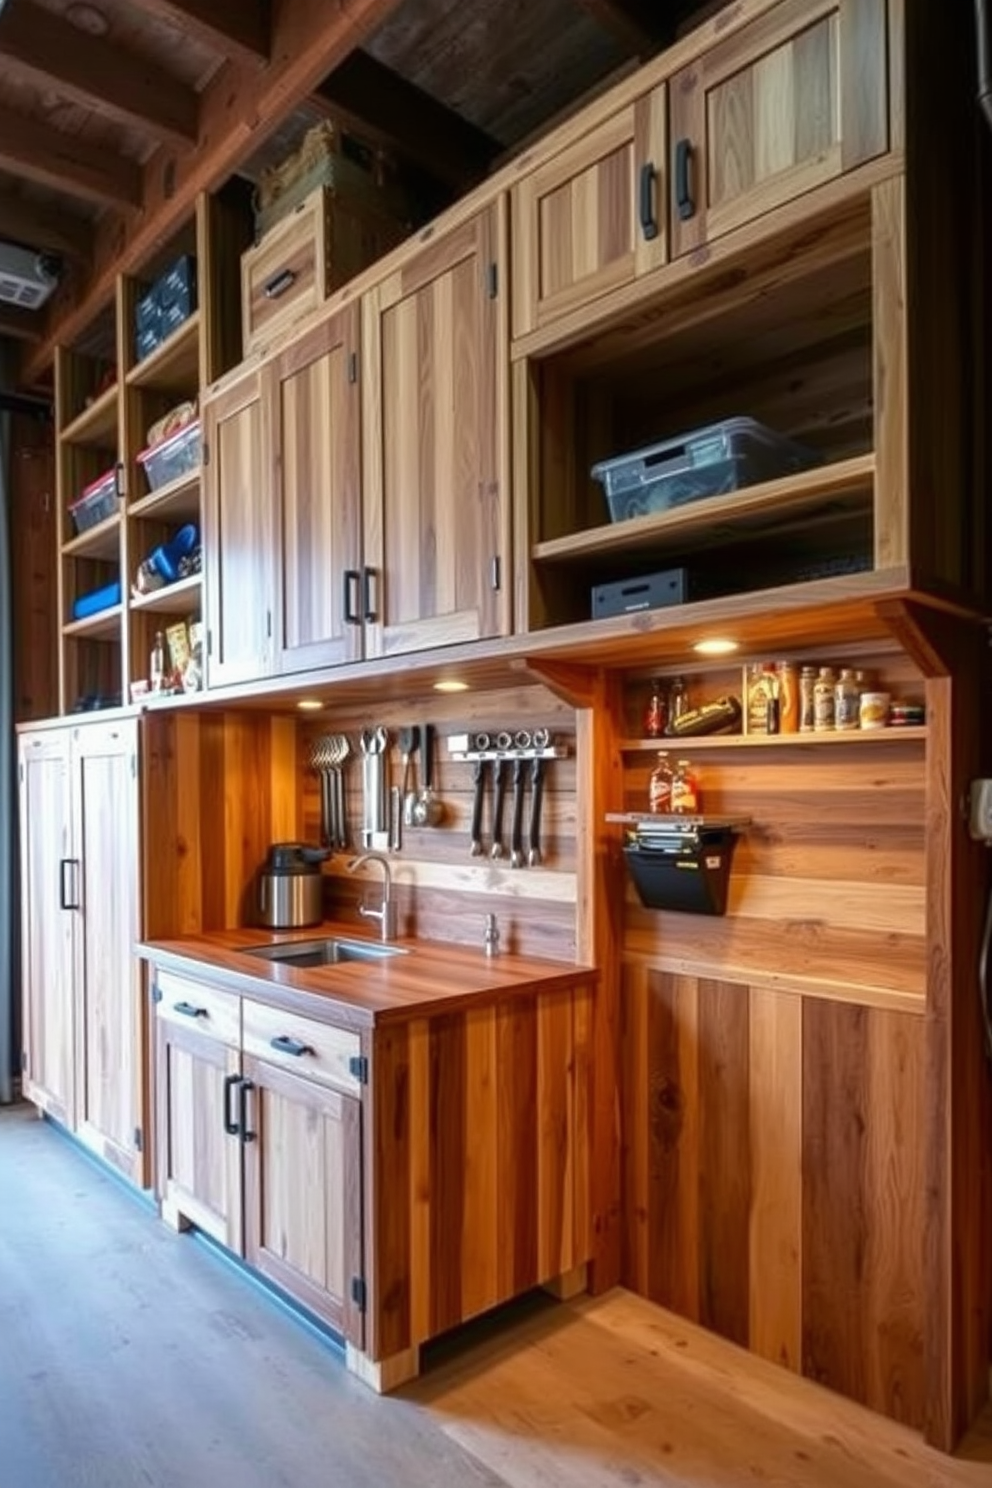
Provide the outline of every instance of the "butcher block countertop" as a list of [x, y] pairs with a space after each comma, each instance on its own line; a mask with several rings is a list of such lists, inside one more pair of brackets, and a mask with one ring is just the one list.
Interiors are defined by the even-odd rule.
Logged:
[[594, 978], [594, 969], [583, 965], [502, 952], [489, 959], [483, 949], [415, 938], [398, 938], [391, 942], [405, 952], [379, 961], [354, 961], [309, 968], [287, 965], [244, 954], [251, 947], [335, 937], [351, 941], [376, 941], [350, 923], [327, 922], [305, 930], [277, 933], [254, 929], [212, 932], [175, 939], [139, 943], [137, 953], [158, 967], [289, 1010], [350, 1027], [368, 1029], [387, 1023], [463, 1011], [468, 1003], [492, 1001], [517, 992], [554, 992]]

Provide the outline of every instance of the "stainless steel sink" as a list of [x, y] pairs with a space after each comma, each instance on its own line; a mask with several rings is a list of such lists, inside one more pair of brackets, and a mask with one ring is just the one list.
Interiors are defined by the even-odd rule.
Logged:
[[354, 941], [335, 937], [262, 946], [246, 949], [245, 953], [268, 961], [300, 967], [315, 967], [350, 962], [377, 962], [405, 952], [401, 947], [366, 941]]

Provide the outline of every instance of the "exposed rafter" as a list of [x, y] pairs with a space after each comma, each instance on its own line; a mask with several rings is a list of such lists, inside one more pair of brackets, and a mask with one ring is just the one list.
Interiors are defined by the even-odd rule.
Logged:
[[141, 173], [136, 165], [78, 138], [0, 106], [0, 165], [23, 178], [40, 182], [79, 197], [118, 207], [137, 206], [141, 201]]
[[38, 315], [15, 306], [11, 306], [0, 303], [0, 338], [6, 337], [27, 342], [36, 342], [40, 340], [43, 321]]
[[103, 115], [136, 125], [159, 138], [180, 144], [191, 144], [197, 137], [197, 101], [195, 93], [152, 64], [97, 36], [93, 36], [28, 0], [18, 0], [0, 13], [0, 56], [8, 68], [44, 85], [53, 84], [61, 94]]
[[612, 34], [620, 43], [637, 56], [647, 56], [657, 51], [662, 42], [670, 37], [672, 29], [672, 17], [658, 14], [665, 9], [655, 0], [573, 0], [583, 9], [606, 31]]
[[[192, 216], [198, 193], [219, 188], [294, 108], [312, 94], [324, 77], [342, 62], [398, 5], [400, 0], [335, 0], [334, 4], [313, 5], [313, 0], [281, 0], [275, 18], [271, 64], [265, 69], [226, 66], [201, 94], [200, 146], [178, 157], [162, 148], [144, 166], [138, 193], [142, 212], [103, 220], [97, 232], [92, 271], [80, 293], [68, 304], [60, 298], [57, 308], [59, 342], [72, 342], [109, 298], [117, 271], [130, 272]], [[49, 314], [44, 340], [24, 365], [25, 382], [35, 382], [54, 357], [56, 334]], [[0, 165], [3, 161], [4, 119], [0, 114]]]
[[456, 189], [463, 190], [477, 183], [487, 172], [503, 148], [493, 138], [364, 51], [356, 50], [340, 65], [321, 87], [317, 96], [330, 102], [338, 113], [411, 160]]
[[232, 57], [257, 63], [268, 59], [270, 54], [269, 5], [266, 0], [132, 0], [133, 8], [173, 24], [212, 49], [220, 49]]
[[23, 243], [38, 249], [51, 251], [68, 258], [87, 260], [92, 252], [92, 232], [88, 223], [68, 218], [65, 213], [49, 211], [8, 192], [0, 191], [0, 237], [6, 240]]

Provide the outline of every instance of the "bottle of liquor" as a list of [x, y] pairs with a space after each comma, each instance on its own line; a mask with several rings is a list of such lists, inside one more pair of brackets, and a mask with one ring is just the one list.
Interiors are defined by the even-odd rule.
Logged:
[[649, 779], [648, 803], [649, 811], [653, 814], [668, 814], [672, 809], [672, 791], [673, 775], [667, 751], [659, 751], [657, 763]]
[[667, 696], [665, 686], [659, 679], [652, 683], [645, 706], [642, 723], [643, 738], [659, 738], [665, 735], [668, 717]]
[[700, 798], [697, 778], [688, 761], [680, 760], [677, 764], [676, 772], [671, 784], [671, 810], [673, 814], [688, 815], [697, 815], [700, 811]]

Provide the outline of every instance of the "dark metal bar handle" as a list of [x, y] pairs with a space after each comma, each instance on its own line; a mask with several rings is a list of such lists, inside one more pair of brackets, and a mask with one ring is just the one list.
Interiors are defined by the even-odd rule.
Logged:
[[277, 273], [263, 285], [263, 292], [266, 298], [275, 299], [279, 297], [295, 284], [297, 276], [296, 272], [286, 267]]
[[377, 576], [375, 568], [366, 566], [363, 570], [363, 617], [365, 621], [372, 622], [377, 620], [375, 586]]
[[347, 568], [344, 572], [343, 617], [345, 624], [354, 625], [361, 625], [361, 616], [358, 612], [358, 604], [360, 577], [358, 570]]
[[245, 1079], [240, 1079], [238, 1087], [238, 1115], [239, 1135], [243, 1144], [256, 1140], [257, 1134], [249, 1129], [247, 1108], [248, 1094], [255, 1089], [254, 1083]]
[[680, 220], [689, 220], [695, 213], [695, 203], [692, 195], [691, 178], [691, 170], [693, 150], [689, 138], [682, 138], [677, 142], [675, 156], [675, 185], [676, 207]]
[[643, 236], [646, 241], [652, 241], [658, 237], [659, 229], [654, 207], [655, 185], [657, 174], [654, 163], [649, 161], [641, 166], [639, 182], [639, 218]]
[[208, 1008], [194, 1005], [186, 1001], [181, 1001], [173, 1005], [173, 1010], [180, 1015], [195, 1019], [209, 1017]]
[[[64, 910], [76, 910], [80, 908], [78, 893], [78, 880], [76, 875], [80, 865], [78, 859], [68, 858], [62, 858], [59, 865], [59, 900], [60, 908]], [[68, 870], [72, 870], [71, 887], [67, 876]]]
[[237, 1074], [227, 1075], [224, 1081], [224, 1129], [227, 1135], [240, 1136], [240, 1129], [237, 1119], [232, 1117], [232, 1103], [231, 1099], [234, 1088], [240, 1086], [241, 1076]]
[[270, 1047], [279, 1052], [291, 1055], [295, 1057], [301, 1057], [305, 1055], [313, 1055], [315, 1051], [313, 1047], [299, 1040], [287, 1035], [282, 1035], [271, 1038]]

